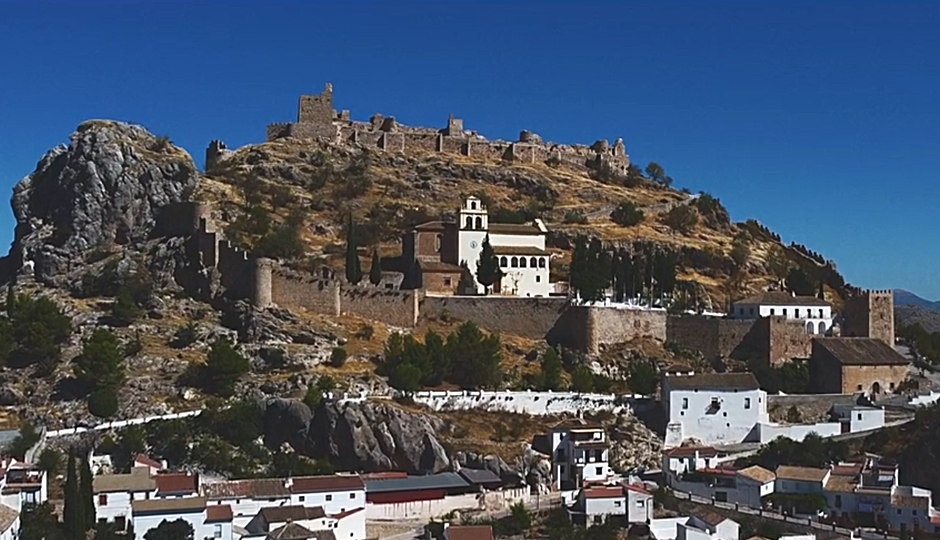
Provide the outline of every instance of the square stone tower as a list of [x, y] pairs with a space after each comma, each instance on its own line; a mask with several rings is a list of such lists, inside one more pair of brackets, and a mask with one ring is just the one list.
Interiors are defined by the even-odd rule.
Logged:
[[841, 332], [842, 337], [868, 337], [881, 340], [893, 347], [895, 343], [895, 330], [893, 290], [867, 290], [846, 300], [843, 310], [843, 320]]

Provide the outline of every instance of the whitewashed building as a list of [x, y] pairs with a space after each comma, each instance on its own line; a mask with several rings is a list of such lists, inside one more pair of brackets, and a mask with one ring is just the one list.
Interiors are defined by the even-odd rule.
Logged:
[[574, 504], [568, 509], [571, 520], [575, 523], [581, 525], [594, 525], [603, 523], [610, 519], [617, 519], [630, 523], [649, 523], [653, 516], [653, 497], [646, 487], [638, 484], [625, 483], [617, 486], [608, 486], [588, 487], [581, 489]]
[[605, 484], [614, 474], [609, 465], [609, 442], [603, 426], [570, 423], [556, 426], [551, 433], [552, 464], [553, 476], [556, 489], [568, 490], [581, 488], [586, 483]]
[[766, 392], [760, 389], [758, 382], [752, 373], [716, 373], [694, 374], [666, 373], [662, 380], [662, 398], [667, 420], [665, 447], [669, 448], [681, 445], [684, 440], [691, 439], [707, 445], [740, 443], [757, 433], [757, 423], [769, 423]]
[[663, 451], [662, 456], [663, 460], [662, 467], [663, 472], [668, 482], [670, 476], [677, 476], [692, 471], [718, 467], [718, 451], [712, 447], [690, 446], [678, 446], [673, 448]]
[[733, 303], [731, 317], [741, 319], [752, 319], [764, 317], [781, 317], [796, 321], [801, 321], [808, 334], [823, 335], [831, 329], [833, 324], [832, 305], [827, 301], [811, 296], [797, 296], [781, 291], [772, 291], [755, 295]]
[[693, 516], [669, 518], [658, 518], [650, 521], [650, 534], [657, 540], [740, 540], [740, 527], [738, 523], [730, 519], [711, 512], [702, 512]]
[[157, 527], [165, 521], [185, 520], [193, 529], [195, 539], [233, 540], [232, 509], [226, 505], [207, 505], [205, 497], [184, 497], [177, 498], [138, 500], [132, 501], [133, 528], [136, 540], [143, 540], [147, 532]]
[[96, 515], [98, 520], [115, 523], [120, 530], [125, 530], [132, 517], [132, 503], [136, 501], [149, 500], [155, 497], [156, 491], [156, 481], [152, 478], [148, 467], [134, 467], [128, 474], [101, 474], [93, 476], [92, 489]]

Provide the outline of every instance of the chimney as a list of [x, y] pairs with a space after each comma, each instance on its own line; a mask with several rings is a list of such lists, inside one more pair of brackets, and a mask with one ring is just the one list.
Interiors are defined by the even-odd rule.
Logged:
[[285, 488], [290, 489], [293, 485], [293, 481], [292, 477], [287, 477], [284, 483], [285, 487]]

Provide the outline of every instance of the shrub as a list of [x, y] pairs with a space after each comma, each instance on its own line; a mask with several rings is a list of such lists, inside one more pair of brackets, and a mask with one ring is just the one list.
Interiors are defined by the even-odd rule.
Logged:
[[102, 388], [89, 395], [88, 402], [88, 409], [91, 414], [100, 418], [109, 418], [113, 416], [117, 413], [119, 407], [118, 400], [115, 390], [110, 388]]
[[363, 340], [370, 341], [374, 336], [374, 326], [367, 324], [362, 324], [356, 333], [356, 337]]
[[171, 341], [171, 346], [175, 348], [185, 348], [195, 343], [198, 340], [199, 328], [195, 322], [191, 321], [177, 328]]
[[250, 367], [249, 361], [236, 350], [231, 342], [225, 339], [219, 338], [211, 344], [206, 363], [200, 369], [198, 384], [206, 391], [222, 396], [229, 396], [233, 394], [235, 385], [239, 378], [248, 372]]
[[623, 227], [628, 227], [637, 225], [643, 221], [644, 217], [644, 212], [637, 207], [632, 201], [625, 201], [620, 203], [614, 211], [610, 215], [611, 219], [617, 224]]
[[22, 367], [40, 363], [44, 372], [50, 373], [59, 357], [61, 346], [70, 337], [72, 329], [71, 319], [63, 313], [56, 303], [47, 297], [33, 298], [26, 295], [15, 295], [14, 306], [8, 306], [8, 318], [0, 321], [0, 356], [3, 361], [7, 356], [14, 367]]
[[550, 155], [550, 157], [546, 159], [544, 163], [551, 168], [558, 168], [561, 164], [561, 158], [556, 154]]
[[578, 210], [570, 210], [565, 213], [563, 222], [566, 224], [587, 224], [588, 220], [587, 216], [582, 212]]
[[334, 347], [331, 353], [330, 360], [330, 365], [336, 368], [342, 367], [345, 363], [347, 359], [348, 355], [347, 351], [342, 347]]
[[681, 233], [686, 234], [690, 233], [697, 225], [699, 221], [699, 215], [696, 209], [689, 205], [682, 204], [673, 208], [666, 214], [665, 223], [671, 228]]
[[121, 288], [111, 306], [111, 317], [115, 325], [120, 326], [126, 326], [130, 324], [140, 316], [140, 310], [129, 287], [126, 286]]

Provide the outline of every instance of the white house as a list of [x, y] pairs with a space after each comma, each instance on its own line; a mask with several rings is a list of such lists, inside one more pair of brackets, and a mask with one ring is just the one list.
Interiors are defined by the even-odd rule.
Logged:
[[668, 421], [664, 446], [669, 448], [681, 445], [686, 439], [693, 439], [703, 444], [739, 444], [756, 432], [757, 424], [769, 422], [766, 392], [760, 389], [758, 382], [752, 373], [719, 373], [691, 374], [665, 373], [662, 382], [663, 403]]
[[740, 525], [735, 521], [710, 512], [703, 512], [696, 516], [669, 518], [658, 518], [650, 521], [650, 534], [657, 540], [739, 540], [740, 532]]
[[831, 303], [812, 296], [796, 296], [782, 291], [771, 291], [752, 296], [733, 303], [731, 317], [741, 319], [753, 319], [763, 317], [783, 317], [787, 319], [801, 321], [807, 333], [822, 335], [831, 329], [833, 320]]
[[718, 461], [718, 451], [711, 447], [689, 446], [679, 446], [663, 451], [662, 456], [663, 460], [662, 467], [663, 472], [667, 479], [667, 484], [670, 476], [674, 477], [685, 473], [691, 471], [717, 467]]
[[762, 498], [774, 493], [776, 476], [773, 472], [757, 465], [738, 470], [736, 474], [736, 500], [730, 502], [746, 505], [751, 508], [761, 508]]
[[625, 483], [617, 486], [609, 486], [589, 487], [582, 489], [579, 493], [575, 503], [569, 510], [569, 514], [573, 522], [582, 525], [592, 525], [602, 523], [612, 518], [617, 518], [630, 523], [649, 523], [653, 514], [653, 498], [651, 493], [643, 486], [635, 484]]
[[144, 467], [149, 469], [151, 475], [155, 475], [167, 468], [167, 464], [166, 461], [158, 461], [144, 454], [138, 454], [135, 458], [132, 467]]
[[132, 501], [148, 500], [156, 496], [156, 481], [151, 477], [149, 467], [134, 467], [129, 474], [101, 474], [93, 477], [92, 486], [96, 516], [98, 520], [116, 523], [120, 530], [124, 530], [132, 515]]
[[201, 484], [200, 489], [202, 494], [207, 500], [208, 505], [228, 506], [232, 509], [234, 526], [244, 528], [264, 507], [286, 506], [291, 505], [291, 494], [286, 484], [286, 479], [253, 479], [216, 482], [205, 482]]
[[[475, 277], [483, 243], [487, 236], [499, 260], [504, 277], [493, 287], [498, 293], [515, 296], [548, 296], [553, 291], [549, 278], [550, 253], [546, 249], [546, 237], [548, 230], [539, 218], [530, 224], [490, 223], [488, 212], [482, 201], [476, 197], [468, 197], [459, 211], [457, 241], [457, 257], [459, 261], [465, 262]], [[483, 286], [478, 284], [478, 292], [483, 292]]]
[[232, 509], [226, 505], [207, 505], [205, 497], [183, 497], [179, 498], [151, 499], [147, 500], [136, 500], [132, 502], [133, 527], [136, 540], [143, 540], [146, 533], [150, 530], [157, 527], [164, 521], [185, 520], [194, 529], [194, 538], [200, 539], [227, 540], [233, 540], [233, 522]]
[[19, 511], [23, 504], [38, 504], [44, 502], [48, 499], [48, 478], [44, 471], [26, 463], [16, 461], [11, 458], [6, 464], [0, 489], [0, 503]]
[[362, 479], [358, 475], [348, 474], [296, 477], [287, 479], [287, 486], [291, 493], [291, 504], [301, 504], [307, 506], [322, 506], [328, 515], [339, 515], [366, 506], [365, 485]]
[[831, 470], [826, 468], [801, 467], [795, 466], [779, 465], [776, 471], [775, 492], [786, 494], [808, 494], [817, 493], [822, 494], [825, 486], [830, 477]]
[[609, 465], [609, 443], [603, 426], [569, 423], [554, 427], [551, 436], [553, 478], [556, 488], [565, 490], [578, 489], [585, 483], [603, 483], [612, 478], [613, 473]]
[[365, 509], [361, 508], [335, 516], [327, 515], [322, 507], [316, 506], [290, 505], [292, 506], [264, 507], [248, 524], [245, 528], [249, 536], [267, 535], [271, 539], [294, 538], [292, 539], [329, 537], [333, 540], [362, 540], [365, 536], [364, 519], [360, 525], [355, 518], [359, 515], [365, 516]]

